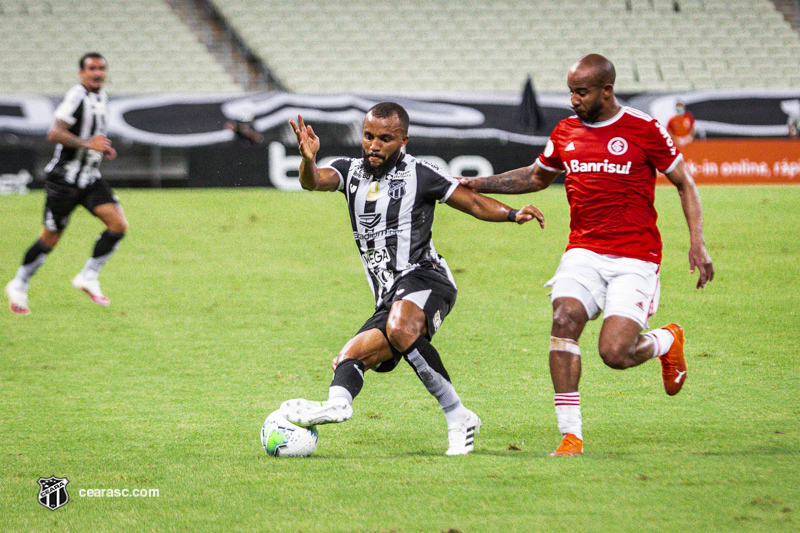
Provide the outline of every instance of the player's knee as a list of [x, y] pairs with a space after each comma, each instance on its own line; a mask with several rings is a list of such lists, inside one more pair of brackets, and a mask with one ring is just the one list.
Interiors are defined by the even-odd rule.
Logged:
[[573, 338], [582, 331], [585, 321], [583, 317], [586, 313], [582, 313], [575, 309], [571, 309], [566, 306], [559, 306], [554, 311], [553, 315], [552, 334], [558, 337], [566, 337]]
[[390, 320], [387, 324], [386, 330], [387, 334], [387, 338], [393, 347], [400, 352], [407, 350], [416, 340], [419, 336], [419, 331], [412, 324], [407, 321], [399, 320]]
[[61, 233], [51, 233], [40, 237], [41, 242], [48, 247], [52, 249], [57, 245], [61, 237]]
[[122, 218], [112, 222], [109, 226], [108, 229], [114, 233], [124, 236], [129, 226], [127, 219]]
[[616, 369], [624, 369], [629, 367], [633, 353], [631, 347], [625, 345], [614, 341], [606, 341], [599, 344], [598, 348], [599, 354], [604, 363], [611, 368]]

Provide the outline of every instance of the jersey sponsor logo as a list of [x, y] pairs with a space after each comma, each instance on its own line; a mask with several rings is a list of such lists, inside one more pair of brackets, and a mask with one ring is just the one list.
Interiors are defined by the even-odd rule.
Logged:
[[602, 172], [612, 174], [626, 175], [630, 173], [632, 162], [622, 163], [611, 163], [606, 159], [601, 162], [582, 162], [578, 160], [569, 160], [567, 163], [567, 168], [573, 173], [591, 173]]
[[406, 191], [406, 182], [403, 180], [391, 180], [389, 183], [388, 196], [393, 199], [398, 199], [404, 196]]
[[628, 147], [628, 143], [624, 138], [620, 137], [613, 137], [609, 142], [607, 146], [609, 152], [614, 155], [621, 155], [627, 152]]
[[369, 250], [361, 254], [364, 261], [368, 267], [372, 270], [379, 268], [383, 268], [390, 260], [388, 249], [384, 247], [382, 248]]
[[366, 213], [358, 215], [359, 223], [363, 226], [368, 229], [372, 229], [376, 227], [380, 222], [382, 217], [381, 213]]
[[375, 239], [390, 237], [398, 234], [403, 233], [404, 229], [392, 228], [387, 229], [373, 232], [363, 233], [353, 232], [354, 238], [358, 240], [377, 240]]
[[[412, 172], [409, 170], [404, 170], [402, 171], [398, 171], [393, 175], [386, 176], [390, 180], [408, 180], [412, 178]], [[438, 171], [438, 167], [437, 168]]]
[[670, 148], [671, 155], [677, 155], [677, 149], [672, 138], [667, 131], [659, 122], [655, 121], [656, 126], [664, 139], [666, 140], [667, 144]]
[[370, 179], [372, 178], [364, 172], [363, 168], [355, 168], [353, 171], [352, 175], [353, 179], [359, 180]]
[[379, 282], [383, 289], [387, 288], [394, 282], [394, 275], [392, 271], [387, 269], [387, 265], [391, 262], [391, 258], [388, 250], [385, 246], [381, 248], [369, 250], [361, 254], [362, 259], [367, 268], [375, 279]]

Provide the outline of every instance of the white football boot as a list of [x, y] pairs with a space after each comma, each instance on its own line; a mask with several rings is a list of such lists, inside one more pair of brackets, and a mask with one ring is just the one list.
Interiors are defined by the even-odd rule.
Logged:
[[28, 306], [27, 288], [21, 283], [14, 279], [7, 284], [5, 288], [5, 292], [9, 299], [9, 304], [10, 310], [16, 314], [25, 315], [30, 314], [30, 310]]
[[106, 306], [110, 305], [110, 300], [103, 295], [100, 289], [99, 280], [86, 280], [79, 272], [72, 281], [72, 285], [76, 288], [83, 291], [88, 294], [92, 301], [97, 304], [102, 306]]
[[306, 427], [323, 424], [343, 422], [351, 418], [353, 411], [352, 406], [343, 398], [335, 398], [331, 400], [319, 402], [302, 399], [296, 399], [288, 400], [282, 403], [280, 409], [282, 415], [289, 421], [299, 426]]
[[448, 425], [448, 433], [449, 447], [446, 453], [447, 456], [463, 455], [470, 453], [474, 448], [474, 437], [480, 431], [481, 425], [481, 421], [477, 414], [471, 411], [467, 410], [468, 416], [463, 420], [457, 423]]

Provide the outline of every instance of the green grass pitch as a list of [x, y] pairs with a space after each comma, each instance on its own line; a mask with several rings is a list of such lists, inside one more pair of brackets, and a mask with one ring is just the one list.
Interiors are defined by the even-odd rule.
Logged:
[[[590, 323], [581, 341], [584, 364], [582, 384], [585, 452], [580, 458], [548, 458], [558, 441], [547, 362], [551, 308], [543, 285], [554, 270], [567, 240], [568, 214], [563, 186], [536, 194], [501, 198], [515, 207], [531, 202], [546, 212], [547, 228], [484, 223], [442, 205], [437, 209], [433, 240], [454, 271], [459, 287], [459, 301], [434, 340], [466, 405], [482, 416], [484, 426], [471, 456], [448, 458], [445, 418], [406, 364], [387, 376], [369, 373], [350, 422], [321, 427], [317, 453], [306, 459], [275, 459], [262, 450], [258, 434], [265, 416], [290, 397], [326, 398], [332, 357], [371, 313], [372, 300], [354, 244], [342, 195], [264, 190], [118, 190], [132, 228], [100, 278], [112, 306], [101, 309], [69, 285], [101, 230], [99, 222], [81, 210], [30, 286], [30, 317], [0, 311], [0, 531], [62, 531], [211, 532], [250, 531], [395, 533], [416, 532], [651, 532], [797, 531], [800, 527], [800, 379], [799, 270], [800, 187], [703, 187], [705, 234], [718, 276], [701, 292], [687, 266], [688, 235], [674, 187], [656, 190], [664, 247], [661, 306], [651, 325], [677, 321], [686, 328], [689, 376], [683, 391], [672, 399], [663, 393], [657, 361], [623, 372], [605, 368], [595, 351], [600, 322]], [[24, 196], [0, 196], [0, 282], [5, 285], [40, 229], [43, 198], [40, 190]], [[67, 477], [70, 502], [53, 512], [38, 503], [38, 477]], [[81, 489], [158, 489], [158, 497], [81, 497]]]

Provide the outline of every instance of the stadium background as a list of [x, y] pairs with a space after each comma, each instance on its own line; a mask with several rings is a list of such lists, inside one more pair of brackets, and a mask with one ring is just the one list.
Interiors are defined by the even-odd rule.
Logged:
[[[56, 105], [77, 78], [77, 58], [89, 49], [103, 53], [109, 61], [110, 135], [120, 157], [103, 165], [103, 173], [115, 187], [259, 186], [296, 187], [294, 140], [285, 122], [301, 111], [324, 138], [322, 156], [358, 154], [360, 118], [372, 102], [397, 99], [410, 109], [413, 126], [409, 151], [433, 158], [457, 175], [499, 172], [531, 163], [559, 118], [569, 115], [566, 72], [573, 61], [587, 52], [601, 52], [615, 62], [619, 99], [666, 122], [679, 98], [697, 118], [701, 138], [686, 150], [700, 183], [792, 183], [800, 180], [800, 143], [786, 139], [786, 116], [800, 101], [800, 0], [649, 0], [537, 1], [419, 0], [376, 3], [354, 0], [318, 3], [278, 0], [104, 0], [0, 0], [0, 137], [0, 172], [3, 184], [33, 178], [30, 187], [41, 186], [42, 170], [53, 150], [44, 139]], [[236, 138], [226, 122], [251, 120], [265, 141], [255, 146]], [[525, 98], [522, 90], [529, 76], [536, 93]]]

